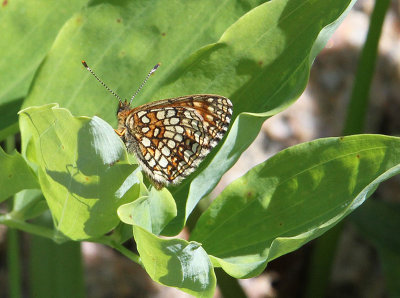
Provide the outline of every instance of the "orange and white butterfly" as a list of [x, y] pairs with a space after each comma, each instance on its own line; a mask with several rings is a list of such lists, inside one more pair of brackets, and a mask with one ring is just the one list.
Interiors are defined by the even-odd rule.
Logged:
[[85, 68], [92, 73], [99, 82], [119, 100], [119, 105], [117, 113], [118, 123], [118, 129], [115, 130], [125, 144], [129, 152], [135, 155], [140, 165], [154, 186], [159, 189], [170, 184], [177, 184], [195, 170], [211, 149], [217, 145], [228, 129], [232, 114], [232, 102], [227, 98], [219, 95], [203, 94], [192, 95], [156, 101], [133, 108], [131, 106], [131, 102], [150, 76], [159, 67], [159, 63], [151, 70], [144, 81], [129, 102], [122, 99], [102, 82], [88, 66], [85, 61], [81, 61]]

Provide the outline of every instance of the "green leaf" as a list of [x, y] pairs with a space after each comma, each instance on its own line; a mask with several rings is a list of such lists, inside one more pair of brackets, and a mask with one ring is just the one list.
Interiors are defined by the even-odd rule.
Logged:
[[[259, 0], [245, 0], [232, 5], [227, 5], [210, 0], [204, 1], [187, 1], [184, 6], [180, 1], [141, 0], [141, 1], [124, 1], [116, 3], [113, 1], [95, 2], [85, 10], [71, 18], [64, 26], [40, 70], [24, 107], [43, 104], [55, 101], [79, 115], [98, 115], [110, 123], [116, 123], [115, 114], [117, 103], [94, 79], [82, 66], [80, 62], [84, 58], [89, 64], [113, 89], [127, 97], [131, 96], [151, 67], [157, 62], [162, 62], [164, 71], [158, 71], [158, 77], [168, 78], [187, 57], [205, 45], [216, 42], [226, 29], [245, 13], [265, 1]], [[153, 83], [146, 86], [141, 95], [135, 99], [135, 105], [150, 101], [150, 95], [158, 89], [157, 80], [153, 79]], [[179, 88], [168, 96], [183, 95]], [[208, 89], [198, 88], [191, 91], [205, 93]], [[160, 99], [168, 94], [164, 94]]]
[[400, 172], [400, 138], [375, 135], [361, 135], [341, 138], [322, 139], [292, 147], [281, 152], [253, 169], [227, 187], [200, 218], [192, 234], [191, 240], [200, 242], [209, 255], [213, 256], [214, 266], [221, 266], [226, 272], [235, 277], [245, 278], [259, 274], [269, 261], [294, 250], [325, 232], [361, 204], [375, 191], [379, 183]]
[[216, 286], [216, 280], [212, 265], [207, 254], [198, 242], [189, 242], [179, 239], [160, 239], [153, 234], [134, 224], [134, 234], [141, 260], [144, 267], [152, 279], [164, 285], [178, 288], [181, 290], [197, 297], [212, 297]]
[[1, 167], [0, 176], [0, 202], [6, 200], [11, 196], [24, 189], [30, 189], [39, 188], [39, 183], [38, 185], [37, 179], [28, 165], [24, 159], [19, 153], [15, 151], [10, 155], [5, 153], [0, 146], [0, 169]]
[[[151, 95], [160, 88], [160, 82], [168, 78], [187, 57], [205, 45], [216, 42], [227, 28], [249, 10], [264, 2], [260, 0], [245, 0], [232, 5], [226, 5], [222, 2], [216, 4], [214, 0], [196, 1], [186, 1], [184, 6], [181, 1], [145, 0], [136, 1], [102, 1], [93, 2], [91, 6], [72, 17], [64, 26], [40, 70], [24, 107], [46, 104], [50, 99], [69, 109], [72, 113], [80, 115], [97, 115], [108, 122], [116, 124], [115, 113], [117, 109], [117, 102], [86, 70], [80, 63], [83, 58], [107, 84], [124, 97], [130, 98], [153, 65], [160, 61], [163, 65], [152, 80], [135, 100], [135, 106], [151, 101]], [[183, 95], [180, 90], [176, 90], [167, 96]], [[202, 87], [190, 92], [207, 92]], [[152, 100], [164, 98], [166, 93]]]
[[59, 236], [64, 235], [74, 240], [85, 239], [102, 235], [117, 225], [119, 221], [116, 212], [119, 206], [136, 198], [139, 193], [139, 185], [131, 174], [136, 167], [129, 165], [123, 143], [108, 124], [98, 118], [74, 117], [66, 110], [52, 104], [46, 106], [29, 108], [20, 112], [20, 126], [24, 127], [29, 138], [25, 137], [22, 149], [31, 162], [36, 164], [41, 188], [52, 213], [56, 228]]
[[40, 189], [30, 189], [28, 190], [24, 190], [16, 194], [15, 199], [13, 205], [13, 209], [10, 215], [13, 219], [25, 220], [34, 218], [41, 214], [47, 210], [48, 210], [48, 206]]
[[303, 91], [307, 82], [312, 61], [344, 17], [355, 1], [288, 1], [270, 1], [251, 10], [226, 30], [218, 42], [203, 48], [193, 54], [170, 76], [162, 82], [163, 85], [155, 95], [171, 94], [178, 85], [184, 94], [202, 87], [206, 92], [227, 95], [232, 101], [235, 120], [223, 144], [210, 163], [206, 165], [210, 158], [200, 168], [205, 170], [201, 172], [191, 181], [191, 185], [183, 186], [172, 192], [177, 201], [178, 209], [178, 217], [162, 233], [167, 234], [176, 234], [200, 199], [211, 191], [219, 181], [221, 177], [237, 160], [243, 152], [255, 139], [263, 122], [271, 116], [287, 108]]
[[153, 187], [148, 195], [139, 198], [133, 202], [123, 205], [118, 208], [118, 215], [123, 222], [131, 225], [135, 224], [158, 236], [164, 227], [176, 216], [177, 212], [175, 202], [169, 191], [165, 187], [160, 191], [158, 191]]
[[392, 297], [396, 297], [400, 292], [400, 286], [398, 282], [398, 279], [400, 275], [400, 236], [398, 232], [400, 224], [400, 204], [391, 203], [375, 200], [370, 200], [358, 210], [351, 215], [352, 222], [356, 224], [357, 227], [365, 238], [372, 242], [376, 249], [381, 260], [387, 286], [388, 290]]
[[215, 186], [224, 172], [229, 169], [255, 138], [263, 121], [291, 104], [305, 88], [311, 63], [324, 43], [356, 0], [302, 1], [291, 0], [271, 1], [236, 1], [229, 5], [211, 0], [199, 1], [186, 1], [184, 6], [180, 1], [138, 1], [106, 2], [96, 3], [72, 18], [64, 27], [41, 69], [24, 106], [35, 105], [56, 101], [76, 114], [85, 115], [98, 115], [110, 123], [116, 124], [115, 113], [117, 103], [81, 65], [80, 61], [84, 59], [109, 86], [124, 97], [130, 97], [153, 65], [160, 61], [162, 65], [134, 102], [135, 106], [154, 100], [196, 93], [214, 93], [226, 96], [232, 100], [235, 120], [224, 144], [210, 154], [199, 170], [180, 185], [170, 189], [177, 203], [178, 217], [164, 229], [163, 234], [170, 235], [177, 234], [197, 202]]
[[27, 93], [35, 72], [48, 52], [61, 27], [64, 23], [71, 15], [85, 4], [88, 0], [64, 0], [56, 1], [38, 0], [34, 1], [14, 0], [12, 1], [3, 1], [0, 10], [0, 30], [1, 34], [0, 45], [0, 67], [3, 71], [0, 72], [0, 106], [8, 101], [20, 98], [25, 97]]

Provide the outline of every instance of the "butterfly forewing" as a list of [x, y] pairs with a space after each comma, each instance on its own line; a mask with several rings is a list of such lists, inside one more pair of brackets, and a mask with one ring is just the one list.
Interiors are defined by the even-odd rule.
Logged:
[[232, 105], [229, 99], [216, 95], [205, 95], [201, 94], [163, 100], [143, 105], [133, 109], [120, 110], [118, 114], [119, 120], [119, 131], [129, 151], [136, 155], [140, 164], [157, 188], [173, 183], [179, 183], [183, 178], [192, 173], [212, 148], [216, 146], [227, 130], [232, 114]]

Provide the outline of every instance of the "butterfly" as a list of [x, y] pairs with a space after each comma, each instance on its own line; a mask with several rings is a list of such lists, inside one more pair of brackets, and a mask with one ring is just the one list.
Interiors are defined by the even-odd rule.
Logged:
[[129, 153], [134, 154], [140, 166], [156, 189], [160, 189], [171, 184], [177, 184], [194, 171], [210, 151], [221, 140], [228, 129], [232, 114], [232, 102], [227, 98], [219, 95], [205, 94], [199, 94], [161, 100], [153, 102], [132, 108], [130, 103], [144, 85], [150, 76], [161, 64], [154, 66], [129, 102], [121, 99], [118, 95], [104, 84], [89, 67], [86, 62], [81, 61], [85, 68], [109, 91], [119, 99], [119, 106], [117, 111], [118, 127], [115, 131], [123, 141]]

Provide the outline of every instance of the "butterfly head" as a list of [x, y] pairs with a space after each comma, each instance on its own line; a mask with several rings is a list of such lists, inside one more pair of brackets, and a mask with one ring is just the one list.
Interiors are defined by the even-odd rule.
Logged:
[[[118, 125], [118, 129], [119, 131], [123, 131], [125, 127], [125, 121], [128, 116], [132, 110], [128, 101], [127, 100], [123, 101], [120, 100], [117, 112]], [[122, 135], [120, 134], [119, 134], [120, 136]]]
[[117, 116], [123, 114], [124, 114], [124, 112], [131, 110], [130, 104], [127, 100], [123, 101], [122, 102], [120, 99], [119, 104], [117, 112]]

